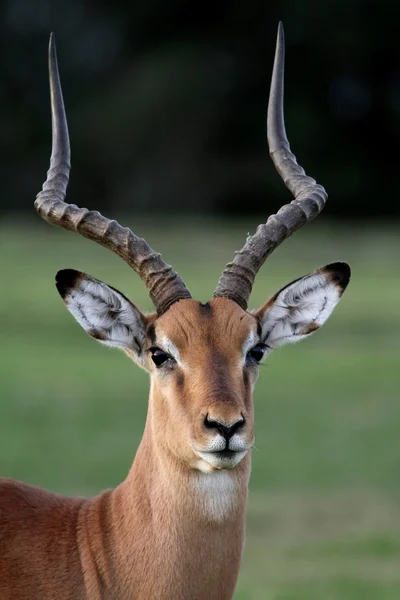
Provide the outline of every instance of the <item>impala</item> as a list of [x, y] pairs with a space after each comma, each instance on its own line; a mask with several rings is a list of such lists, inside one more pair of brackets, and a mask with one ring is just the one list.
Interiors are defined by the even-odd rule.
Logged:
[[351, 275], [347, 263], [333, 263], [286, 285], [256, 311], [246, 309], [255, 277], [267, 257], [283, 240], [322, 211], [327, 199], [326, 190], [305, 174], [291, 152], [284, 128], [283, 106], [284, 37], [280, 23], [277, 42], [268, 111], [268, 140], [272, 161], [295, 199], [261, 225], [225, 268], [211, 300], [205, 304], [194, 300], [179, 275], [142, 238], [96, 212], [65, 203], [70, 166], [69, 138], [58, 71], [54, 39], [50, 38], [49, 53], [52, 123], [52, 153], [47, 179], [35, 202], [36, 209], [48, 222], [77, 232], [117, 253], [145, 282], [156, 311], [145, 315], [124, 294], [84, 273], [68, 269], [57, 273], [56, 286], [70, 312], [85, 330], [100, 343], [121, 348], [135, 363], [149, 372], [151, 380], [148, 413], [143, 436], [128, 476], [119, 486], [92, 499], [62, 497], [6, 478], [0, 481], [0, 600], [227, 600], [233, 597], [244, 545], [247, 492], [250, 469], [250, 451], [254, 441], [253, 390], [258, 374], [258, 365], [275, 347], [308, 337], [325, 322], [342, 295]]

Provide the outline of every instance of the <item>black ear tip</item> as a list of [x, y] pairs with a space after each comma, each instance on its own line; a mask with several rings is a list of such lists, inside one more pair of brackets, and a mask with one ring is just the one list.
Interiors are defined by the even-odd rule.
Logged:
[[351, 274], [351, 269], [348, 263], [342, 262], [336, 262], [328, 265], [324, 267], [324, 271], [328, 272], [331, 279], [336, 284], [344, 291], [348, 284], [350, 280]]
[[64, 299], [70, 290], [76, 287], [77, 282], [80, 280], [82, 274], [78, 271], [71, 269], [65, 269], [57, 272], [55, 279], [57, 289], [60, 294]]

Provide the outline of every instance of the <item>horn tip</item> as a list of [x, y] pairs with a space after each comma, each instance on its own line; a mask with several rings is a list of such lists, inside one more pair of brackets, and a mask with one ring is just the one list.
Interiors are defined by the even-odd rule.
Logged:
[[56, 84], [59, 77], [58, 72], [58, 67], [57, 54], [56, 49], [55, 36], [54, 32], [51, 32], [49, 40], [48, 57], [48, 63], [50, 82], [51, 87]]
[[279, 21], [278, 26], [277, 39], [277, 43], [281, 45], [285, 44], [284, 43], [284, 31], [283, 22], [281, 21]]
[[50, 67], [56, 64], [57, 62], [56, 47], [55, 40], [55, 36], [53, 32], [51, 32], [49, 40], [48, 55]]

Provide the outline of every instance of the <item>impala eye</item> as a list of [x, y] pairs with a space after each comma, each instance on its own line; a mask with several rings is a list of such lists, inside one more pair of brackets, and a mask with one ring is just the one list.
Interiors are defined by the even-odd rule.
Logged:
[[172, 359], [170, 355], [158, 348], [152, 348], [151, 350], [150, 348], [151, 356], [151, 357], [155, 365], [158, 367], [162, 366], [164, 363], [171, 359]]
[[250, 361], [258, 363], [261, 361], [265, 353], [266, 349], [265, 345], [259, 344], [258, 344], [247, 353], [247, 359]]

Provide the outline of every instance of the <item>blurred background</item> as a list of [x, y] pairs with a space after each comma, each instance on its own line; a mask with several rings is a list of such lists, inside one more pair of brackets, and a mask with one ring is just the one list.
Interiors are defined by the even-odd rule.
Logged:
[[47, 76], [48, 33], [54, 30], [72, 143], [72, 169], [68, 200], [115, 217], [148, 240], [179, 271], [198, 300], [208, 300], [225, 264], [261, 222], [291, 199], [268, 157], [265, 125], [269, 86], [278, 20], [284, 21], [286, 40], [285, 110], [288, 136], [302, 166], [329, 190], [329, 203], [321, 216], [278, 248], [260, 273], [250, 302], [255, 308], [286, 283], [326, 263], [346, 259], [353, 267], [353, 279], [337, 310], [321, 332], [299, 345], [275, 352], [263, 368], [256, 392], [256, 436], [248, 516], [248, 533], [243, 566], [235, 600], [400, 599], [400, 404], [399, 383], [400, 212], [397, 188], [400, 129], [400, 5], [392, 0], [279, 1], [237, 0], [192, 4], [178, 0], [120, 1], [4, 0], [1, 6], [0, 175], [3, 197], [0, 207], [0, 308], [2, 348], [0, 366], [0, 473], [66, 494], [94, 494], [123, 480], [143, 432], [149, 378], [123, 356], [103, 348], [87, 337], [66, 311], [52, 284], [55, 271], [66, 266], [86, 271], [122, 290], [146, 311], [152, 307], [141, 282], [119, 259], [92, 243], [43, 223], [34, 213], [33, 202], [48, 169], [51, 136]]

